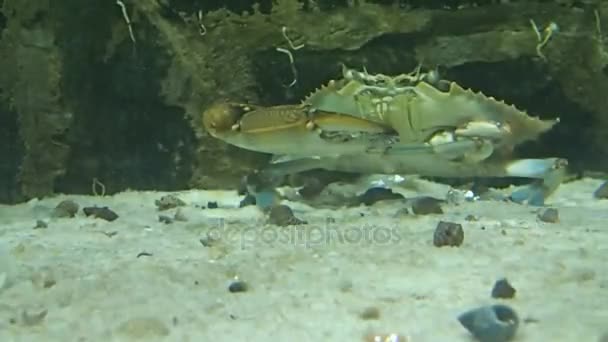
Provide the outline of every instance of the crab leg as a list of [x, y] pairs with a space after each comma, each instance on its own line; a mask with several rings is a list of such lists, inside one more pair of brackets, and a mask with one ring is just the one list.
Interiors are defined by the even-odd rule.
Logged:
[[408, 158], [408, 156], [421, 155], [426, 155], [433, 159], [439, 157], [448, 160], [459, 160], [466, 163], [476, 163], [484, 160], [491, 156], [494, 150], [494, 146], [490, 141], [483, 139], [463, 139], [458, 141], [446, 142], [435, 144], [407, 144], [397, 143], [386, 148], [385, 154], [389, 156]]
[[422, 174], [426, 176], [445, 177], [514, 177], [533, 178], [538, 180], [530, 185], [514, 192], [509, 198], [515, 202], [533, 205], [544, 205], [544, 199], [554, 192], [564, 179], [566, 161], [559, 158], [537, 159], [524, 159], [507, 162], [494, 162], [466, 163], [450, 161], [441, 156], [427, 154], [389, 155], [381, 153], [366, 153], [368, 154], [347, 155], [336, 157], [316, 157], [296, 159], [272, 164], [262, 171], [262, 175], [277, 180], [286, 175], [316, 169], [373, 174]]

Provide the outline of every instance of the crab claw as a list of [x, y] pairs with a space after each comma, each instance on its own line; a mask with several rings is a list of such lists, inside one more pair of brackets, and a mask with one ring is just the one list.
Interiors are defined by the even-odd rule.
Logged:
[[248, 105], [223, 102], [219, 102], [214, 104], [202, 113], [202, 122], [204, 127], [208, 133], [215, 137], [229, 131], [233, 131], [238, 128], [239, 121], [243, 115], [252, 110], [252, 107]]
[[509, 175], [537, 178], [535, 182], [514, 191], [509, 197], [511, 201], [522, 204], [527, 204], [533, 206], [543, 206], [546, 198], [554, 192], [564, 180], [566, 174], [567, 160], [558, 158], [550, 158], [548, 159], [525, 159], [516, 161], [507, 167], [507, 171]]
[[511, 133], [509, 126], [498, 122], [482, 121], [473, 121], [467, 123], [464, 127], [456, 129], [454, 133], [458, 136], [469, 137], [478, 137], [494, 139], [499, 139]]

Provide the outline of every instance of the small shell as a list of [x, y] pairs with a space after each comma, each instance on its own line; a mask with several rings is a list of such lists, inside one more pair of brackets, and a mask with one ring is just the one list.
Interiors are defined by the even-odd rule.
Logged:
[[476, 338], [481, 342], [506, 342], [512, 340], [519, 326], [519, 318], [515, 311], [507, 305], [497, 304], [498, 305], [484, 306], [465, 312], [458, 317], [459, 322]]

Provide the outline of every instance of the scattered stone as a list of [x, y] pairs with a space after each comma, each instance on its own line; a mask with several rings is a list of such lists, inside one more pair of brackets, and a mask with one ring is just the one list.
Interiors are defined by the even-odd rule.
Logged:
[[451, 205], [460, 205], [467, 201], [471, 201], [474, 197], [474, 193], [472, 191], [468, 190], [463, 190], [451, 188], [447, 193], [446, 196], [446, 202]]
[[435, 229], [433, 242], [434, 246], [438, 247], [449, 246], [459, 246], [463, 243], [464, 237], [464, 232], [461, 224], [455, 223], [454, 222], [440, 221]]
[[74, 217], [77, 213], [79, 209], [79, 205], [75, 202], [72, 200], [64, 200], [59, 203], [53, 210], [52, 215], [53, 217], [62, 218], [70, 218]]
[[547, 208], [538, 214], [538, 217], [541, 221], [549, 223], [555, 223], [559, 222], [559, 214], [557, 209], [553, 208]]
[[307, 222], [295, 217], [292, 210], [289, 206], [285, 205], [276, 205], [271, 208], [269, 213], [268, 218], [269, 223], [275, 225], [283, 227], [285, 226], [296, 225], [307, 224]]
[[103, 219], [110, 222], [116, 220], [119, 216], [113, 211], [107, 207], [86, 207], [82, 209], [84, 213], [87, 217], [91, 216], [97, 218]]
[[237, 293], [244, 292], [248, 291], [249, 287], [247, 283], [246, 282], [237, 280], [231, 283], [228, 288], [229, 292], [233, 293]]
[[207, 204], [207, 208], [210, 209], [217, 209], [219, 207], [217, 202], [213, 201], [209, 201]]
[[465, 217], [466, 222], [467, 221], [474, 222], [479, 221], [479, 217], [475, 215], [470, 214]]
[[494, 286], [491, 292], [492, 299], [493, 298], [510, 299], [515, 297], [516, 291], [508, 281], [506, 277], [495, 282]]
[[166, 215], [159, 215], [158, 219], [160, 223], [169, 224], [173, 223], [173, 219], [170, 217]]
[[380, 310], [376, 307], [366, 307], [359, 315], [359, 317], [364, 320], [378, 320], [380, 317]]
[[424, 196], [426, 197], [421, 197], [414, 200], [412, 204], [412, 212], [416, 215], [442, 214], [444, 213], [440, 205], [442, 201], [438, 199], [432, 197], [428, 197]]
[[382, 187], [372, 187], [365, 191], [362, 195], [358, 196], [359, 203], [362, 203], [367, 206], [370, 206], [378, 202], [386, 200], [400, 200], [404, 199], [404, 196], [398, 193], [394, 193], [391, 189]]
[[48, 225], [45, 221], [41, 220], [37, 220], [36, 223], [36, 225], [32, 228], [35, 229], [44, 229], [48, 227]]
[[175, 208], [178, 207], [184, 206], [187, 204], [186, 203], [177, 197], [173, 195], [166, 195], [155, 201], [155, 206], [156, 204], [158, 211], [162, 211]]
[[137, 317], [128, 320], [119, 325], [117, 332], [132, 339], [138, 339], [147, 340], [160, 337], [168, 336], [170, 332], [169, 327], [164, 322], [159, 319], [151, 317]]
[[[597, 190], [593, 194], [595, 198], [600, 199], [608, 199], [608, 181], [605, 181], [604, 183], [600, 185]], [[608, 340], [608, 336], [606, 339]]]

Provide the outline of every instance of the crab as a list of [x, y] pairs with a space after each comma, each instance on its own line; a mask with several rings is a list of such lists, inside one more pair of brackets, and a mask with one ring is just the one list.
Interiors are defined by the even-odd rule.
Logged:
[[225, 102], [216, 103], [202, 113], [202, 123], [209, 134], [232, 145], [246, 149], [275, 155], [273, 162], [260, 172], [266, 179], [279, 179], [285, 175], [316, 169], [374, 174], [415, 174], [434, 177], [518, 177], [537, 179], [534, 183], [513, 193], [510, 197], [513, 201], [539, 205], [559, 186], [565, 174], [566, 160], [561, 158], [529, 159], [510, 159], [511, 153], [516, 146], [526, 141], [535, 139], [558, 123], [560, 119], [542, 120], [503, 102], [439, 78], [436, 72], [423, 73], [418, 69], [412, 73], [391, 76], [354, 70], [343, 66], [341, 79], [331, 81], [305, 98], [301, 103], [267, 107], [256, 105]]

